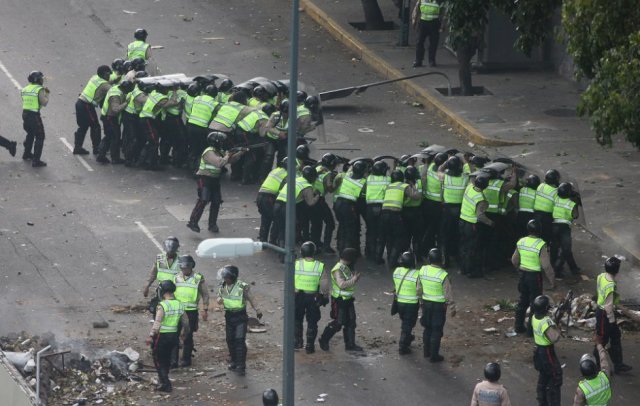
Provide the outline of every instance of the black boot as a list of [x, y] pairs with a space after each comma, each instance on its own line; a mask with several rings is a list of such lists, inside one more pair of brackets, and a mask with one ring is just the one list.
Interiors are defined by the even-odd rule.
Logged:
[[328, 324], [330, 325], [327, 325], [322, 334], [319, 340], [319, 344], [321, 349], [324, 351], [329, 351], [330, 347], [329, 346], [329, 342], [332, 337], [336, 334], [338, 330], [333, 327], [332, 328], [332, 324]]
[[411, 351], [409, 347], [410, 343], [410, 339], [409, 338], [405, 332], [401, 332], [401, 334], [399, 340], [399, 354], [401, 355], [405, 355], [411, 353]]
[[244, 339], [237, 339], [236, 345], [235, 343], [236, 359], [237, 365], [235, 371], [239, 376], [246, 376], [246, 344], [244, 343]]
[[432, 337], [430, 343], [430, 362], [435, 363], [443, 361], [445, 359], [439, 353], [441, 338], [436, 336], [437, 337]]
[[315, 342], [317, 335], [317, 328], [307, 328], [306, 337], [306, 344], [305, 349], [307, 354], [311, 354], [315, 352]]
[[182, 359], [182, 361], [180, 365], [182, 367], [190, 367], [192, 363], [192, 354], [193, 348], [194, 347], [185, 345], [183, 348]]
[[303, 337], [302, 339], [303, 331], [303, 327], [302, 327], [301, 323], [296, 323], [294, 330], [294, 349], [302, 349], [303, 347]]
[[172, 390], [172, 386], [171, 382], [169, 378], [169, 369], [167, 368], [161, 368], [158, 370], [159, 380], [159, 384], [156, 388], [157, 391], [164, 392], [171, 392]]
[[343, 333], [344, 334], [345, 346], [345, 350], [348, 351], [363, 351], [362, 347], [356, 344], [355, 339], [355, 328], [351, 327], [347, 328], [346, 326]]

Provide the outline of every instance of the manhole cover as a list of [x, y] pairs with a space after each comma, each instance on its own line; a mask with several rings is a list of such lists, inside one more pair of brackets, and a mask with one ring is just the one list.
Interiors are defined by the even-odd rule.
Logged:
[[555, 117], [575, 117], [577, 112], [573, 109], [561, 108], [558, 109], [552, 109], [546, 110], [545, 109], [544, 114]]

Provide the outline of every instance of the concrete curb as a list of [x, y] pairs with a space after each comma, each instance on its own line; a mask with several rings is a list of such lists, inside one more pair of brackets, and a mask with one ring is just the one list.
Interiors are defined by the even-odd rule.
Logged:
[[[363, 43], [345, 30], [334, 20], [310, 0], [300, 0], [305, 13], [326, 30], [337, 40], [356, 54], [356, 57], [366, 63], [384, 77], [391, 79], [407, 76], [388, 63]], [[416, 98], [429, 110], [436, 113], [464, 137], [477, 145], [490, 146], [503, 146], [528, 144], [525, 142], [501, 140], [485, 136], [463, 118], [443, 104], [438, 97], [411, 80], [407, 80], [396, 83], [410, 95]]]

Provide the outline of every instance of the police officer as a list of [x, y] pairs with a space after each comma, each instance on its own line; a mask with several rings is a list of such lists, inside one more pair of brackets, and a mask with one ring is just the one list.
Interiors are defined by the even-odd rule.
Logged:
[[553, 223], [552, 227], [555, 244], [559, 249], [560, 253], [554, 265], [556, 276], [561, 277], [565, 261], [567, 263], [573, 275], [580, 275], [580, 269], [576, 263], [572, 251], [572, 247], [571, 224], [579, 215], [577, 204], [572, 200], [573, 194], [573, 189], [571, 183], [561, 183], [558, 188], [553, 210], [552, 215], [553, 219]]
[[[110, 163], [115, 164], [121, 164], [125, 162], [120, 158], [121, 142], [121, 127], [122, 111], [128, 106], [130, 99], [130, 94], [134, 87], [133, 82], [125, 81], [111, 87], [105, 96], [101, 111], [101, 118], [104, 128], [104, 136], [99, 146], [96, 160], [101, 163], [106, 164]], [[110, 151], [111, 161], [105, 156], [108, 150]]]
[[419, 169], [421, 173], [422, 182], [425, 186], [423, 189], [423, 216], [425, 224], [425, 231], [423, 243], [422, 252], [426, 253], [430, 249], [436, 246], [440, 239], [440, 226], [442, 215], [442, 179], [437, 170], [447, 161], [448, 157], [446, 153], [437, 153], [431, 162], [427, 164], [421, 165]]
[[182, 339], [189, 333], [189, 321], [185, 313], [183, 305], [175, 298], [174, 294], [176, 287], [174, 283], [170, 280], [163, 280], [159, 286], [159, 291], [162, 299], [157, 307], [154, 323], [146, 343], [151, 346], [155, 366], [157, 370], [159, 383], [155, 390], [163, 392], [172, 392], [172, 386], [169, 376], [172, 355], [179, 344], [179, 340], [178, 325], [181, 323], [183, 327], [182, 332]]
[[141, 72], [146, 72], [146, 66], [147, 64], [144, 58], [138, 57], [129, 62], [130, 68], [124, 76], [123, 80], [133, 81], [134, 78]]
[[424, 225], [421, 206], [423, 197], [422, 193], [423, 185], [418, 169], [413, 166], [408, 166], [405, 171], [405, 181], [414, 187], [418, 193], [418, 199], [413, 199], [408, 196], [404, 198], [402, 214], [406, 225], [409, 239], [409, 244], [418, 262], [422, 261], [423, 254], [421, 250], [424, 232]]
[[149, 60], [151, 56], [150, 45], [146, 41], [148, 34], [146, 30], [142, 28], [139, 28], [134, 31], [134, 41], [128, 44], [127, 49], [127, 60], [133, 60], [136, 58], [141, 58], [145, 61]]
[[[182, 255], [178, 260], [180, 271], [175, 276], [173, 281], [176, 287], [175, 296], [183, 305], [189, 321], [189, 332], [184, 335], [183, 342], [183, 351], [181, 367], [186, 367], [191, 366], [192, 358], [192, 353], [194, 348], [193, 333], [198, 331], [198, 302], [202, 304], [200, 313], [202, 320], [206, 322], [208, 318], [209, 298], [209, 292], [202, 274], [192, 271], [195, 267], [195, 262], [192, 256], [188, 255]], [[177, 361], [178, 356], [176, 347], [175, 361]]]
[[138, 159], [145, 140], [139, 124], [139, 115], [148, 97], [146, 92], [147, 86], [139, 81], [136, 86], [132, 91], [127, 105], [122, 115], [123, 131], [123, 143], [125, 162], [125, 166], [130, 167], [134, 165]]
[[608, 405], [612, 395], [611, 382], [612, 372], [608, 362], [607, 352], [601, 343], [597, 343], [595, 351], [598, 356], [599, 361], [597, 364], [595, 359], [589, 354], [584, 354], [581, 358], [579, 363], [580, 371], [583, 377], [577, 386], [573, 404], [575, 406], [598, 405]]
[[493, 227], [493, 221], [488, 218], [485, 213], [488, 206], [488, 203], [483, 193], [488, 185], [489, 177], [485, 174], [480, 174], [466, 187], [461, 207], [459, 224], [460, 244], [461, 272], [471, 278], [478, 278], [483, 276], [483, 270], [482, 266], [486, 254], [479, 243], [479, 239], [486, 238], [487, 234], [485, 227]]
[[83, 148], [84, 139], [88, 130], [90, 129], [90, 136], [94, 155], [97, 155], [101, 137], [101, 130], [95, 108], [101, 106], [107, 93], [111, 86], [109, 83], [109, 78], [112, 72], [110, 67], [106, 65], [100, 65], [97, 70], [96, 75], [92, 76], [78, 98], [75, 105], [76, 119], [78, 127], [74, 135], [74, 154], [83, 155], [89, 154], [89, 151]]
[[246, 303], [248, 302], [256, 312], [257, 319], [261, 319], [263, 315], [259, 309], [251, 293], [249, 284], [238, 279], [239, 269], [233, 265], [227, 265], [221, 269], [220, 275], [223, 281], [218, 290], [218, 296], [217, 303], [223, 305], [225, 312], [225, 327], [226, 339], [231, 360], [228, 368], [241, 376], [245, 376], [246, 366], [246, 358], [247, 350], [245, 338], [246, 338], [248, 316], [246, 309]]
[[436, 62], [435, 58], [439, 40], [440, 32], [440, 21], [441, 5], [435, 0], [419, 0], [416, 4], [412, 14], [413, 27], [418, 29], [418, 36], [416, 42], [416, 55], [413, 67], [415, 68], [423, 66], [423, 62], [425, 50], [425, 42], [427, 37], [429, 37], [429, 46], [428, 59], [430, 67], [436, 67]]
[[551, 248], [551, 261], [555, 262], [557, 250], [553, 247], [552, 240], [552, 233], [553, 211], [555, 199], [557, 195], [557, 189], [559, 185], [560, 175], [557, 170], [551, 169], [545, 173], [544, 183], [540, 184], [536, 190], [536, 197], [534, 203], [534, 218], [541, 224], [541, 236], [548, 244], [552, 244]]
[[[259, 109], [252, 110], [236, 124], [236, 138], [244, 145], [254, 145], [262, 142], [266, 134], [268, 121], [271, 114], [275, 111], [275, 107], [270, 104], [265, 104]], [[258, 168], [264, 157], [264, 148], [252, 148], [244, 157], [242, 161], [242, 167], [240, 171], [242, 174], [242, 184], [250, 184], [255, 183], [258, 179]]]
[[213, 117], [215, 110], [219, 108], [219, 104], [215, 99], [218, 93], [218, 89], [212, 84], [206, 86], [200, 95], [195, 97], [193, 101], [192, 106], [187, 125], [187, 130], [189, 141], [191, 144], [190, 152], [191, 156], [192, 166], [197, 166], [200, 158], [207, 145], [207, 138], [210, 132], [209, 125]]
[[501, 203], [505, 201], [505, 195], [517, 185], [516, 167], [514, 164], [511, 169], [511, 174], [506, 181], [497, 173], [491, 172], [487, 188], [482, 191], [488, 203], [486, 211], [487, 217], [492, 220], [493, 224], [491, 227], [486, 229], [488, 235], [480, 240], [481, 247], [486, 248], [486, 256], [483, 265], [492, 269], [498, 269], [501, 265], [500, 247], [502, 242], [506, 241], [505, 222], [505, 217], [500, 214]]
[[474, 389], [471, 402], [471, 406], [511, 406], [510, 398], [506, 389], [504, 386], [498, 383], [501, 376], [501, 371], [499, 363], [490, 362], [484, 368], [484, 380], [476, 385]]
[[148, 97], [143, 106], [139, 115], [142, 131], [145, 135], [144, 157], [143, 166], [150, 170], [158, 170], [158, 150], [161, 140], [161, 119], [166, 115], [166, 109], [178, 105], [177, 93], [173, 93], [170, 99], [168, 95], [171, 84], [167, 83], [157, 83], [154, 88], [148, 95]]
[[371, 260], [378, 264], [384, 263], [384, 260], [376, 255], [378, 241], [381, 237], [381, 221], [382, 207], [387, 186], [391, 183], [391, 178], [387, 176], [388, 166], [386, 162], [381, 160], [374, 163], [371, 174], [367, 177], [366, 181], [367, 187], [365, 192], [366, 206], [366, 227], [365, 256]]
[[453, 299], [450, 281], [448, 274], [442, 267], [442, 263], [443, 259], [441, 251], [437, 248], [432, 248], [427, 255], [428, 264], [421, 268], [419, 274], [419, 280], [422, 290], [422, 299], [423, 303], [422, 312], [421, 325], [425, 328], [423, 332], [423, 356], [430, 359], [430, 362], [435, 363], [445, 360], [440, 354], [440, 347], [446, 316], [447, 308], [451, 308], [451, 316], [455, 318], [456, 310]]
[[12, 156], [15, 156], [17, 149], [17, 142], [15, 141], [11, 141], [4, 137], [0, 136], [0, 146], [1, 146], [7, 149]]
[[554, 348], [554, 344], [559, 340], [561, 335], [559, 330], [548, 314], [549, 306], [549, 298], [544, 295], [535, 298], [533, 305], [533, 310], [534, 314], [531, 318], [535, 347], [533, 360], [535, 369], [539, 372], [537, 387], [537, 398], [539, 406], [560, 406], [561, 400], [562, 369]]
[[[179, 247], [179, 242], [177, 238], [173, 236], [168, 236], [163, 243], [163, 247], [165, 252], [157, 255], [155, 263], [151, 270], [147, 281], [143, 288], [143, 296], [148, 298], [150, 286], [157, 280], [159, 283], [165, 280], [169, 280], [173, 281], [174, 277], [179, 271], [179, 266], [177, 258], [177, 254]], [[158, 303], [158, 300], [162, 295], [156, 294], [150, 303], [150, 310], [153, 314]]]
[[329, 286], [327, 275], [324, 271], [324, 264], [314, 258], [316, 251], [316, 247], [313, 242], [307, 241], [301, 245], [300, 251], [301, 259], [297, 260], [295, 264], [295, 315], [294, 348], [299, 349], [303, 348], [303, 321], [306, 315], [307, 326], [305, 350], [307, 354], [315, 353], [315, 342], [318, 331], [318, 322], [321, 317], [320, 306], [324, 306], [328, 301]]
[[109, 78], [109, 83], [113, 85], [119, 84], [123, 80], [123, 75], [127, 73], [125, 69], [124, 63], [125, 61], [121, 58], [115, 58], [111, 65], [112, 72]]
[[[160, 144], [160, 165], [167, 165], [170, 163], [175, 167], [181, 167], [186, 162], [186, 130], [182, 118], [182, 111], [187, 95], [184, 85], [180, 85], [180, 87], [174, 89], [169, 92], [168, 97], [177, 101], [177, 104], [166, 108], [166, 114], [162, 121], [162, 136]], [[171, 159], [168, 157], [171, 151]]]
[[518, 241], [512, 257], [512, 264], [519, 271], [520, 275], [518, 286], [518, 290], [520, 293], [520, 298], [516, 308], [515, 317], [515, 331], [518, 333], [525, 333], [527, 329], [524, 324], [526, 312], [527, 308], [532, 307], [534, 299], [543, 293], [543, 282], [542, 272], [543, 268], [551, 284], [551, 289], [555, 289], [555, 276], [549, 258], [548, 246], [540, 237], [540, 224], [535, 220], [530, 220], [527, 226], [528, 236], [522, 238]]
[[222, 200], [220, 185], [220, 179], [222, 172], [222, 168], [228, 163], [238, 159], [245, 151], [238, 151], [233, 153], [226, 151], [227, 135], [220, 132], [211, 132], [207, 138], [209, 145], [203, 152], [200, 159], [199, 169], [196, 173], [197, 177], [197, 181], [198, 199], [186, 226], [195, 232], [200, 232], [199, 221], [207, 204], [211, 202], [208, 223], [208, 230], [214, 233], [219, 233], [219, 228], [217, 224], [217, 219]]
[[417, 321], [419, 309], [419, 299], [422, 294], [422, 287], [418, 282], [419, 276], [419, 272], [416, 268], [415, 257], [412, 252], [405, 252], [398, 258], [398, 265], [393, 274], [395, 298], [397, 305], [397, 312], [402, 322], [399, 343], [399, 355], [405, 355], [411, 353], [410, 344], [415, 338], [412, 332]]
[[254, 88], [252, 92], [252, 97], [248, 100], [247, 105], [254, 108], [259, 109], [268, 104], [275, 105], [275, 100], [271, 98], [270, 94], [267, 91], [264, 86], [259, 85]]
[[286, 183], [287, 171], [286, 167], [287, 161], [286, 157], [276, 168], [272, 170], [262, 184], [259, 190], [256, 201], [257, 207], [261, 217], [261, 221], [259, 235], [259, 240], [263, 242], [269, 242], [276, 245], [277, 235], [277, 230], [274, 223], [274, 207], [277, 196], [282, 188]]
[[537, 188], [540, 186], [540, 180], [538, 176], [534, 174], [528, 176], [523, 187], [519, 190], [518, 211], [517, 219], [518, 225], [518, 234], [521, 236], [527, 236], [527, 223], [534, 218], [534, 208]]
[[24, 146], [23, 160], [32, 160], [32, 167], [42, 167], [47, 165], [41, 158], [45, 136], [44, 128], [40, 113], [41, 108], [48, 104], [50, 92], [48, 88], [43, 86], [44, 82], [44, 76], [42, 72], [38, 71], [32, 71], [27, 77], [29, 84], [21, 90], [22, 105], [23, 109], [22, 115], [23, 123], [23, 128], [27, 134], [23, 144]]
[[297, 137], [304, 137], [308, 133], [312, 131], [316, 128], [317, 124], [314, 120], [310, 110], [306, 105], [306, 101], [308, 97], [306, 93], [302, 91], [298, 91], [297, 98], [296, 123], [296, 127]]
[[287, 143], [288, 119], [289, 101], [286, 99], [280, 103], [279, 110], [275, 112], [271, 115], [267, 124], [266, 138], [269, 143], [266, 147], [265, 151], [265, 155], [260, 172], [262, 173], [261, 178], [264, 178], [269, 172], [273, 166], [273, 162], [277, 153], [277, 158], [276, 162], [280, 162], [287, 154]]
[[458, 224], [460, 216], [460, 212], [465, 190], [469, 180], [468, 176], [464, 175], [462, 163], [459, 157], [454, 155], [449, 158], [444, 165], [444, 172], [438, 171], [443, 174], [442, 178], [443, 182], [442, 187], [443, 206], [440, 234], [442, 243], [441, 248], [444, 260], [443, 264], [446, 268], [450, 263], [451, 256], [455, 256], [459, 259], [458, 252], [458, 243], [459, 239], [458, 230]]
[[366, 166], [365, 162], [361, 161], [356, 161], [351, 167], [351, 173], [341, 178], [336, 178], [336, 189], [334, 209], [338, 223], [337, 242], [337, 248], [340, 253], [346, 248], [355, 248], [360, 254], [360, 221], [357, 209], [358, 201], [363, 194], [363, 190], [366, 184], [366, 180], [365, 176]]
[[324, 351], [329, 351], [329, 342], [332, 337], [344, 327], [343, 334], [346, 351], [363, 351], [362, 347], [356, 344], [355, 338], [356, 316], [355, 308], [354, 304], [355, 298], [353, 297], [356, 285], [361, 277], [360, 273], [355, 271], [355, 266], [359, 254], [357, 250], [353, 248], [346, 248], [340, 254], [340, 260], [333, 268], [331, 272], [332, 287], [331, 296], [331, 309], [330, 316], [332, 320], [325, 328], [319, 340], [320, 348]]
[[[319, 244], [318, 247], [322, 252], [335, 255], [335, 251], [331, 246], [332, 237], [335, 226], [335, 222], [332, 211], [326, 200], [326, 194], [334, 192], [334, 182], [336, 175], [335, 169], [338, 163], [338, 158], [333, 153], [325, 153], [315, 168], [318, 173], [318, 177], [314, 184], [314, 188], [318, 193], [320, 197], [315, 209], [314, 215], [318, 216], [318, 220], [312, 222], [311, 235], [311, 239]], [[317, 227], [313, 227], [314, 223]]]
[[234, 84], [232, 80], [228, 79], [223, 79], [220, 83], [218, 88], [219, 92], [216, 97], [216, 101], [220, 103], [224, 103], [228, 101], [228, 97], [229, 98], [233, 92]]
[[605, 271], [597, 276], [597, 299], [596, 320], [596, 335], [604, 347], [610, 343], [609, 354], [614, 365], [614, 371], [618, 373], [631, 371], [632, 367], [623, 363], [623, 353], [621, 343], [621, 333], [618, 325], [616, 321], [615, 307], [619, 302], [619, 295], [617, 291], [617, 283], [616, 279], [620, 266], [620, 260], [616, 257], [609, 257], [604, 264]]

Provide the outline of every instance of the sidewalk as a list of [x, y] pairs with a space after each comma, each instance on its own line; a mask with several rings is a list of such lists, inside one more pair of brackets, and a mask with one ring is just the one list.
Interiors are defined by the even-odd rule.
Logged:
[[[436, 75], [400, 82], [400, 86], [429, 109], [437, 112], [461, 135], [478, 148], [493, 156], [500, 154], [512, 157], [541, 174], [553, 167], [561, 171], [563, 178], [578, 184], [583, 197], [587, 229], [600, 239], [606, 253], [621, 253], [621, 247], [640, 262], [640, 240], [636, 231], [640, 226], [640, 199], [637, 199], [640, 182], [636, 174], [640, 165], [640, 153], [621, 139], [617, 139], [613, 148], [606, 150], [597, 144], [586, 120], [577, 117], [575, 113], [580, 91], [577, 85], [551, 72], [521, 71], [473, 75], [474, 86], [483, 86], [493, 95], [466, 97], [447, 97], [440, 94], [435, 88], [446, 87], [446, 80]], [[410, 33], [410, 47], [396, 47], [400, 31], [359, 32], [348, 23], [364, 20], [360, 2], [343, 0], [302, 0], [301, 4], [306, 14], [327, 30], [330, 34], [354, 53], [355, 57], [368, 64], [384, 77], [393, 78], [422, 72], [432, 68], [412, 68], [415, 52], [415, 31]], [[458, 86], [457, 61], [449, 51], [441, 47], [437, 54], [437, 71], [443, 72], [451, 79], [452, 87]], [[390, 1], [379, 1], [386, 20], [398, 23], [397, 10]], [[640, 286], [640, 271], [634, 272], [634, 285]]]

